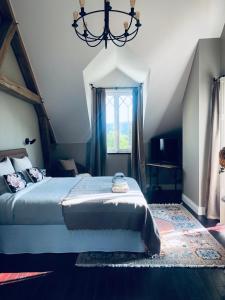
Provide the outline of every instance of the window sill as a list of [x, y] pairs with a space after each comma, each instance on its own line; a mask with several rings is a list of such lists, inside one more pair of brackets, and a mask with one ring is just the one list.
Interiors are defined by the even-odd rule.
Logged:
[[119, 155], [123, 154], [127, 155], [131, 155], [131, 152], [108, 152], [107, 155]]

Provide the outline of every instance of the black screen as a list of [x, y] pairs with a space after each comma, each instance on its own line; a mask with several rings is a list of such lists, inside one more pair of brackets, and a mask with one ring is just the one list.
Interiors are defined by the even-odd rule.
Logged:
[[153, 138], [151, 141], [151, 160], [152, 162], [169, 163], [180, 164], [181, 160], [181, 153], [180, 140], [177, 138]]

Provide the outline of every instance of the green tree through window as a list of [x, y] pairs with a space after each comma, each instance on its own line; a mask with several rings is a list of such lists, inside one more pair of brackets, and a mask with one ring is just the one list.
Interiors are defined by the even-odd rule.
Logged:
[[107, 146], [107, 153], [131, 153], [132, 137], [132, 106], [133, 102], [132, 91], [131, 89], [106, 89], [106, 124]]

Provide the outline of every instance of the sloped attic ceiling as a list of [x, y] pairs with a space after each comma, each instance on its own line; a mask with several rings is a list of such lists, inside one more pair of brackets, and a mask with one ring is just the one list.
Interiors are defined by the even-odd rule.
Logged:
[[[146, 62], [146, 66], [151, 70], [148, 86], [148, 98], [145, 113], [144, 132], [146, 141], [153, 135], [176, 128], [181, 126], [181, 104], [192, 62], [193, 55], [198, 39], [220, 37], [225, 19], [225, 0], [156, 0], [137, 0], [137, 9], [141, 11], [142, 27], [138, 36], [129, 44], [129, 48]], [[90, 135], [90, 129], [83, 77], [83, 71], [93, 58], [101, 51], [101, 47], [93, 49], [88, 47], [75, 37], [71, 26], [72, 18], [72, 13], [78, 6], [77, 1], [71, 0], [66, 1], [58, 0], [11, 0], [21, 33], [30, 58], [33, 69], [49, 115], [53, 125], [58, 143], [73, 143], [86, 142]], [[111, 0], [112, 5], [120, 9], [127, 10], [129, 6], [129, 0]], [[94, 9], [103, 7], [103, 0], [87, 1], [87, 9]], [[116, 20], [112, 24], [121, 24], [122, 29], [122, 20]], [[102, 26], [97, 22], [96, 26]]]

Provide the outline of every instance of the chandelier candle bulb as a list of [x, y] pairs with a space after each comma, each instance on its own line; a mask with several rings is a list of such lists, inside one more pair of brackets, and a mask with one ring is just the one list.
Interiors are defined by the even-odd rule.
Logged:
[[85, 0], [79, 0], [80, 6], [81, 7], [83, 8], [85, 4]]
[[77, 20], [79, 16], [79, 14], [76, 10], [73, 14], [74, 21], [75, 20]]
[[136, 17], [139, 21], [140, 17], [140, 12], [138, 10], [136, 13]]
[[127, 20], [125, 23], [124, 21], [124, 26], [125, 30], [128, 30], [128, 25], [129, 27]]
[[135, 6], [136, 0], [130, 0], [130, 5], [133, 9]]

